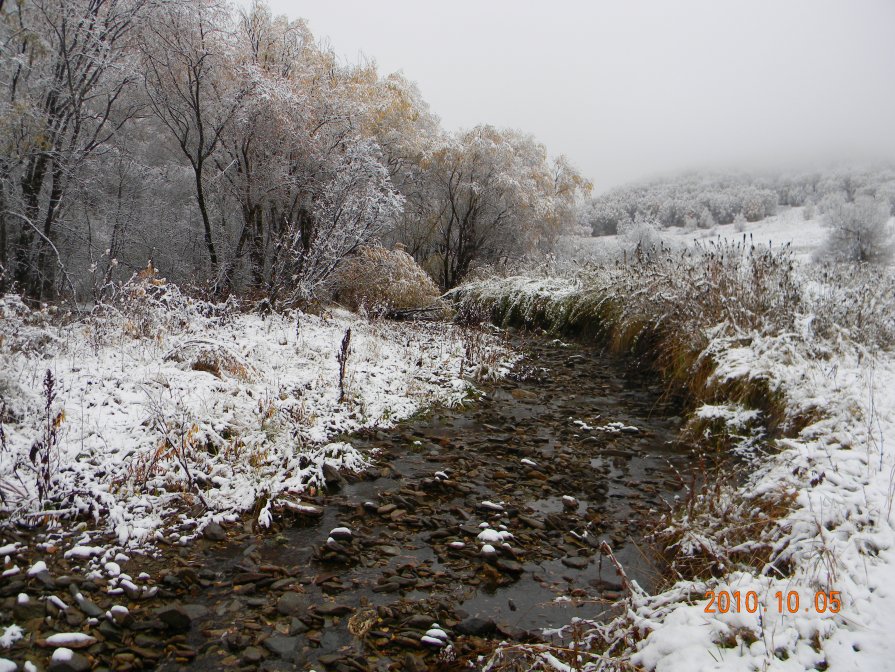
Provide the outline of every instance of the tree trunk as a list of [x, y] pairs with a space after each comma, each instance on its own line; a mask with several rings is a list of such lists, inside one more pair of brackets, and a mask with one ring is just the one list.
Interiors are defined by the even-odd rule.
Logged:
[[0, 294], [5, 294], [7, 290], [8, 286], [7, 245], [7, 221], [5, 213], [5, 195], [2, 186], [0, 186]]
[[213, 274], [216, 274], [218, 269], [218, 259], [213, 240], [211, 224], [204, 193], [204, 188], [202, 175], [203, 171], [203, 162], [199, 161], [193, 164], [196, 186], [197, 200], [204, 228], [204, 237], [206, 246], [208, 251]]
[[[262, 290], [264, 283], [265, 268], [264, 251], [264, 231], [263, 224], [264, 220], [262, 208], [256, 206], [251, 216], [252, 236], [252, 243], [250, 251], [250, 258], [252, 274], [252, 287], [257, 290]], [[245, 223], [248, 227], [249, 222]]]
[[21, 186], [24, 208], [24, 217], [28, 220], [21, 222], [13, 254], [13, 280], [19, 291], [24, 292], [29, 298], [39, 298], [31, 294], [31, 289], [37, 284], [35, 279], [36, 271], [33, 261], [33, 249], [35, 233], [34, 227], [39, 211], [39, 200], [43, 185], [47, 164], [47, 158], [44, 154], [32, 158], [22, 179]]
[[52, 249], [53, 229], [63, 196], [62, 172], [58, 165], [54, 162], [51, 174], [50, 196], [43, 231], [44, 237], [40, 240], [37, 261], [37, 276], [41, 284], [35, 286], [34, 293], [42, 300], [48, 301], [54, 299], [56, 295], [56, 264], [59, 260], [54, 258], [56, 251]]

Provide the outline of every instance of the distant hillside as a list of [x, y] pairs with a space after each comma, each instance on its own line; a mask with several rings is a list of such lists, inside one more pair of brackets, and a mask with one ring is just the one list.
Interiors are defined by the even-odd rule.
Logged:
[[729, 224], [735, 221], [757, 222], [775, 214], [779, 206], [821, 206], [832, 198], [852, 202], [859, 198], [871, 198], [887, 205], [891, 214], [895, 214], [895, 166], [864, 166], [771, 175], [690, 173], [671, 179], [629, 185], [615, 189], [590, 200], [581, 208], [578, 222], [595, 236], [618, 234], [642, 222], [659, 228], [678, 227], [709, 229], [718, 224]]

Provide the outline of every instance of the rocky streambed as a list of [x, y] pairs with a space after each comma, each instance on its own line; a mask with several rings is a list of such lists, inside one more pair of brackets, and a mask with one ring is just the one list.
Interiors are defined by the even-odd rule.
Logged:
[[[502, 640], [539, 641], [542, 628], [561, 626], [575, 616], [594, 618], [610, 613], [624, 590], [612, 564], [599, 551], [606, 541], [631, 578], [649, 591], [661, 571], [644, 537], [695, 467], [695, 461], [676, 441], [680, 423], [674, 403], [663, 399], [655, 380], [585, 346], [517, 335], [517, 345], [527, 353], [508, 378], [487, 387], [480, 401], [465, 409], [442, 409], [392, 428], [350, 438], [354, 445], [373, 454], [371, 467], [362, 474], [330, 474], [325, 491], [308, 493], [301, 509], [277, 518], [271, 530], [257, 531], [252, 520], [223, 527], [214, 525], [189, 546], [162, 546], [157, 557], [121, 558], [122, 568], [133, 578], [110, 593], [104, 576], [84, 574], [82, 558], [53, 553], [51, 537], [43, 546], [47, 567], [0, 578], [2, 609], [31, 634], [0, 655], [54, 670], [101, 669], [417, 670], [458, 668]], [[73, 654], [51, 659], [53, 633], [81, 632], [86, 638], [68, 644]]]

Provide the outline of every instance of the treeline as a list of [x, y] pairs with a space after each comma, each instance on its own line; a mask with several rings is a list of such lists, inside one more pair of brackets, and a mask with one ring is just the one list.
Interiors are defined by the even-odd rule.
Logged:
[[206, 0], [0, 0], [0, 291], [17, 291], [36, 301], [65, 295], [99, 300], [112, 284], [151, 263], [165, 276], [222, 297], [234, 293], [264, 297], [284, 306], [317, 296], [342, 260], [367, 243], [400, 244], [446, 289], [455, 285], [477, 265], [515, 258], [548, 247], [575, 218], [577, 201], [591, 186], [564, 158], [549, 160], [545, 148], [529, 135], [484, 125], [459, 133], [445, 133], [414, 85], [400, 75], [381, 76], [371, 63], [344, 64], [311, 34], [305, 22], [273, 15], [263, 2], [242, 10]]
[[596, 236], [618, 234], [644, 222], [662, 228], [674, 227], [711, 228], [717, 224], [729, 224], [739, 219], [750, 222], [758, 221], [776, 213], [778, 206], [819, 206], [824, 210], [826, 203], [841, 200], [849, 203], [869, 199], [883, 203], [895, 215], [895, 170], [889, 167], [862, 167], [800, 173], [759, 176], [744, 174], [689, 174], [674, 179], [627, 186], [613, 190], [590, 200], [581, 208], [579, 224]]

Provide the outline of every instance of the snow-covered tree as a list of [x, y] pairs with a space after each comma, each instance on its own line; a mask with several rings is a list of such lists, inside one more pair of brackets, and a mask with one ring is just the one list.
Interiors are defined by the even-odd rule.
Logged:
[[319, 288], [334, 272], [347, 256], [382, 233], [401, 213], [403, 198], [393, 187], [378, 146], [373, 141], [355, 140], [346, 143], [336, 164], [332, 166], [330, 178], [313, 198], [311, 210], [287, 224], [282, 241], [286, 248], [278, 255], [279, 264], [271, 293], [273, 300], [288, 304], [297, 304], [310, 300]]
[[0, 124], [3, 140], [0, 156], [0, 289], [13, 281], [20, 291], [35, 299], [54, 298], [58, 283], [72, 285], [59, 244], [59, 226], [74, 195], [77, 177], [89, 159], [97, 154], [136, 111], [131, 96], [136, 73], [128, 60], [129, 39], [146, 3], [139, 0], [25, 0], [0, 6], [0, 90]]
[[857, 195], [853, 201], [849, 201], [846, 194], [833, 194], [822, 201], [823, 222], [830, 229], [828, 237], [820, 251], [821, 256], [835, 260], [878, 263], [889, 262], [895, 252], [895, 244], [892, 227], [889, 221], [890, 211], [888, 202], [865, 195]]
[[224, 131], [234, 118], [251, 83], [236, 67], [228, 24], [229, 16], [224, 5], [204, 0], [179, 0], [158, 5], [146, 27], [141, 45], [145, 88], [152, 110], [173, 138], [192, 170], [196, 202], [201, 219], [205, 243], [213, 275], [218, 270], [219, 258], [207, 195], [206, 172], [213, 156], [220, 146]]
[[296, 157], [309, 155], [308, 102], [297, 82], [310, 60], [309, 54], [314, 48], [313, 40], [304, 22], [273, 17], [266, 6], [256, 3], [240, 15], [235, 34], [236, 50], [234, 58], [249, 84], [231, 122], [222, 132], [221, 149], [215, 158], [216, 166], [223, 179], [218, 182], [225, 193], [225, 203], [234, 202], [241, 218], [233, 223], [233, 232], [218, 279], [218, 288], [225, 294], [233, 289], [236, 275], [245, 259], [249, 259], [248, 282], [254, 290], [262, 290], [269, 267], [268, 255], [273, 241], [273, 218], [277, 205], [290, 198], [302, 176], [296, 169]]
[[662, 237], [657, 222], [646, 215], [638, 214], [634, 221], [629, 221], [619, 230], [619, 234], [625, 242], [629, 251], [635, 255], [648, 255], [658, 250], [662, 243]]
[[453, 287], [464, 278], [475, 265], [516, 259], [540, 249], [550, 249], [564, 225], [573, 226], [577, 195], [590, 187], [564, 159], [557, 163], [549, 161], [545, 148], [530, 136], [511, 130], [500, 130], [490, 126], [479, 126], [449, 138], [431, 154], [425, 175], [426, 186], [418, 206], [421, 213], [414, 255], [439, 281], [444, 288]]

